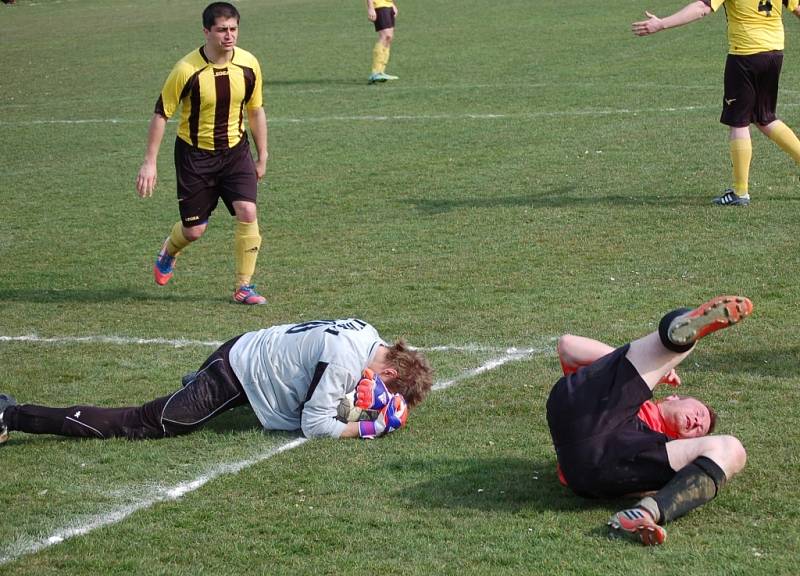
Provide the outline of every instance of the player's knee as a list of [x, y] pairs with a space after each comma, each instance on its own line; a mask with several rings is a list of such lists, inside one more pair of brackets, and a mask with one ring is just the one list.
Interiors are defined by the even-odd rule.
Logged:
[[188, 227], [188, 228], [184, 226], [183, 231], [182, 231], [185, 238], [190, 242], [194, 242], [202, 236], [206, 229], [207, 225], [204, 224], [196, 226]]
[[733, 436], [717, 436], [716, 437], [721, 444], [719, 453], [724, 465], [723, 466], [727, 476], [729, 478], [743, 469], [746, 463], [747, 457], [746, 451], [739, 439]]

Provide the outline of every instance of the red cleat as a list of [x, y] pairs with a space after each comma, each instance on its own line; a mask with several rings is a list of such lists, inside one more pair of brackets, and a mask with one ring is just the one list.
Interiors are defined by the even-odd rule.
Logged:
[[648, 512], [641, 508], [634, 508], [623, 510], [611, 516], [608, 522], [610, 536], [624, 538], [635, 541], [647, 546], [651, 546], [663, 544], [666, 539], [666, 532], [664, 528], [656, 524]]
[[167, 244], [169, 239], [167, 238], [164, 242], [155, 262], [153, 269], [155, 282], [159, 285], [163, 285], [167, 284], [173, 275], [176, 257], [169, 254], [167, 250]]
[[255, 291], [255, 286], [251, 284], [252, 285], [244, 285], [239, 287], [233, 294], [233, 300], [238, 303], [250, 305], [259, 305], [266, 304], [266, 298], [262, 296]]
[[736, 324], [744, 318], [751, 314], [753, 307], [752, 303], [748, 298], [736, 296], [719, 296], [674, 319], [668, 328], [668, 337], [671, 342], [680, 345], [690, 344], [717, 330]]

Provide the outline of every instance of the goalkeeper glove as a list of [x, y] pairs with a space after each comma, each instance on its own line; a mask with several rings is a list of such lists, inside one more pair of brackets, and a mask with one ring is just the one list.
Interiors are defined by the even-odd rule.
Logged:
[[354, 404], [355, 407], [365, 410], [381, 410], [388, 404], [392, 396], [378, 374], [374, 373], [375, 372], [367, 367], [362, 374], [362, 378], [357, 385]]
[[396, 394], [390, 398], [389, 402], [380, 412], [377, 418], [373, 421], [363, 421], [359, 422], [359, 437], [367, 439], [373, 439], [384, 435], [399, 429], [406, 423], [408, 413], [408, 409], [405, 400], [401, 394]]

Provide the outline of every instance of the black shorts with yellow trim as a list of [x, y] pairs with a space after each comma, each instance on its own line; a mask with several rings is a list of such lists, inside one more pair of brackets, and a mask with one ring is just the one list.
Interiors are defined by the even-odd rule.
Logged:
[[231, 148], [217, 151], [209, 151], [194, 147], [178, 137], [175, 144], [174, 157], [176, 171], [178, 203], [182, 222], [186, 228], [206, 223], [221, 198], [231, 215], [234, 215], [233, 201], [247, 201], [255, 203], [257, 199], [257, 180], [255, 164], [251, 154], [247, 137], [244, 135], [240, 142]]

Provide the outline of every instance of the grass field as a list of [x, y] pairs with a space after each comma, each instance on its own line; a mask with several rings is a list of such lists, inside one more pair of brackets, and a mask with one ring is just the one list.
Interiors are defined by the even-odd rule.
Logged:
[[[714, 209], [709, 200], [730, 184], [726, 132], [718, 122], [726, 41], [724, 14], [650, 38], [636, 39], [627, 29], [647, 8], [662, 15], [680, 7], [681, 1], [567, 3], [539, 0], [433, 2], [402, 0], [390, 70], [401, 78], [394, 84], [366, 86], [374, 34], [361, 0], [241, 0], [240, 45], [261, 58], [270, 131], [270, 161], [259, 207], [263, 244], [256, 281], [271, 302], [258, 310], [232, 304], [232, 220], [219, 209], [204, 239], [185, 252], [169, 287], [156, 287], [150, 271], [155, 252], [177, 216], [170, 122], [160, 156], [159, 188], [149, 201], [135, 196], [134, 180], [143, 156], [148, 121], [161, 86], [173, 62], [201, 43], [200, 1], [19, 0], [16, 7], [0, 6], [0, 126], [3, 144], [0, 165], [0, 391], [36, 403], [126, 405], [167, 393], [220, 342], [238, 333], [277, 323], [352, 315], [371, 321], [388, 340], [401, 336], [429, 352], [440, 388], [410, 417], [408, 429], [376, 442], [294, 441], [295, 435], [263, 433], [248, 411], [233, 411], [195, 435], [162, 441], [80, 441], [15, 433], [0, 453], [0, 574], [361, 574], [389, 571], [407, 574], [796, 574], [800, 543], [797, 488], [800, 477], [800, 343], [797, 166], [759, 134], [755, 135], [749, 209]], [[566, 331], [620, 344], [652, 330], [663, 312], [720, 293], [742, 293], [754, 299], [756, 313], [741, 326], [704, 341], [682, 370], [686, 393], [706, 398], [720, 412], [719, 432], [739, 436], [748, 450], [748, 466], [714, 502], [668, 526], [668, 545], [654, 550], [606, 539], [605, 520], [626, 501], [581, 501], [559, 486], [544, 413], [546, 395], [559, 374], [553, 339]], [[787, 46], [779, 109], [788, 125], [800, 128], [798, 21], [787, 18]]]

